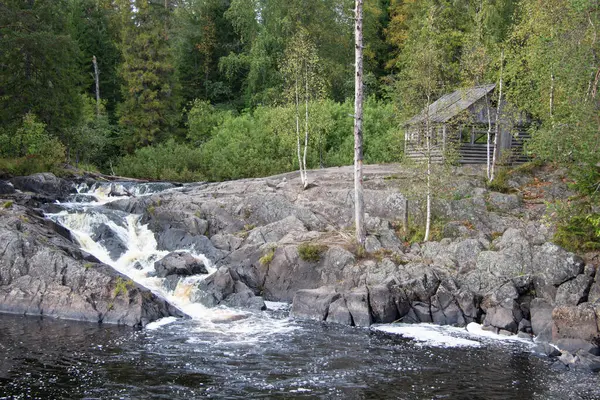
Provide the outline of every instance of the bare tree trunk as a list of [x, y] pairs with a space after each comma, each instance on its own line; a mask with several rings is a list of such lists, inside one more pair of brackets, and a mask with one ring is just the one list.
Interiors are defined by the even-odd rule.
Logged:
[[302, 160], [301, 153], [300, 128], [299, 113], [299, 100], [298, 85], [298, 81], [296, 78], [295, 85], [295, 106], [296, 116], [295, 114], [296, 122], [297, 146], [297, 152], [301, 181], [304, 187], [304, 173]]
[[355, 211], [356, 239], [359, 245], [364, 245], [366, 238], [366, 233], [364, 223], [363, 173], [362, 169], [363, 161], [363, 140], [362, 135], [363, 101], [363, 0], [355, 0], [355, 102], [354, 125], [355, 155], [354, 159], [355, 169]]
[[504, 49], [502, 50], [501, 57], [500, 75], [499, 84], [499, 92], [497, 108], [496, 112], [495, 125], [495, 132], [493, 148], [493, 155], [490, 174], [490, 182], [494, 180], [495, 176], [495, 166], [497, 161], [498, 143], [499, 138], [500, 134], [500, 115], [502, 110], [503, 78]]
[[304, 143], [303, 164], [304, 174], [303, 189], [307, 189], [308, 185], [307, 171], [306, 162], [307, 153], [309, 130], [309, 91], [308, 78], [309, 80], [308, 73], [308, 66], [309, 65], [305, 64], [305, 138]]
[[549, 109], [551, 119], [553, 118], [554, 110], [554, 93], [555, 77], [552, 71], [551, 75], [551, 79], [550, 96], [550, 105], [549, 103], [550, 111]]
[[408, 222], [409, 212], [408, 208], [409, 206], [408, 199], [404, 199], [404, 207], [402, 219], [402, 225], [404, 237], [406, 238], [408, 234]]
[[486, 169], [487, 177], [488, 181], [491, 181], [491, 161], [490, 152], [491, 144], [492, 124], [490, 108], [488, 94], [485, 95], [487, 113], [488, 125], [487, 138], [486, 157], [487, 155], [486, 162]]
[[101, 106], [100, 95], [99, 75], [99, 71], [96, 56], [93, 56], [92, 60], [94, 69], [95, 84], [96, 106], [96, 112], [97, 116], [100, 116], [100, 110]]
[[425, 242], [429, 240], [430, 233], [431, 219], [431, 159], [432, 155], [431, 148], [431, 131], [430, 122], [429, 109], [431, 102], [431, 98], [430, 94], [427, 95], [426, 118], [426, 125], [425, 129], [426, 141], [426, 159], [427, 164], [426, 179], [426, 223], [424, 240]]

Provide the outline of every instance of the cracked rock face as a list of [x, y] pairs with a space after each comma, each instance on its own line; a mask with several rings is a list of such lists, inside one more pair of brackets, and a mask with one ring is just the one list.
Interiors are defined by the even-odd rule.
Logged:
[[0, 312], [30, 315], [37, 315], [65, 319], [127, 325], [135, 327], [141, 327], [152, 321], [168, 316], [184, 316], [181, 312], [146, 289], [136, 284], [110, 267], [101, 263], [92, 256], [81, 251], [71, 242], [51, 229], [52, 225], [33, 212], [21, 206], [14, 205], [1, 211], [0, 222]]

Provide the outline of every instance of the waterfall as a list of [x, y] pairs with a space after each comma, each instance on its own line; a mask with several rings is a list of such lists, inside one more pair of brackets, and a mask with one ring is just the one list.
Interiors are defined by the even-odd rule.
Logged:
[[[217, 270], [208, 258], [188, 248], [177, 249], [178, 252], [188, 252], [194, 257], [203, 262], [209, 274], [181, 277], [173, 291], [165, 288], [165, 278], [155, 277], [153, 264], [171, 252], [160, 250], [153, 232], [145, 225], [141, 223], [141, 215], [131, 214], [103, 207], [106, 203], [124, 198], [134, 194], [138, 196], [149, 195], [156, 192], [157, 187], [152, 184], [104, 184], [82, 185], [77, 188], [78, 193], [67, 202], [60, 204], [62, 211], [46, 216], [70, 230], [82, 249], [153, 292], [179, 308], [201, 326], [203, 331], [222, 332], [259, 335], [269, 331], [278, 331], [290, 329], [287, 321], [256, 315], [248, 311], [231, 309], [226, 307], [208, 308], [201, 304], [192, 302], [193, 294], [198, 288], [198, 283]], [[159, 184], [158, 191], [169, 190], [174, 187], [167, 184]], [[175, 317], [151, 325], [158, 327], [175, 320]]]

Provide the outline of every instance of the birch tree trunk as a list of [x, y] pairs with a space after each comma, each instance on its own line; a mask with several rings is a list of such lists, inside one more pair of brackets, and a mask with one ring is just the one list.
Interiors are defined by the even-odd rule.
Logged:
[[96, 56], [93, 56], [92, 60], [94, 69], [95, 84], [96, 106], [96, 112], [97, 116], [100, 116], [100, 107], [101, 109], [100, 94], [99, 75], [99, 71]]
[[297, 152], [301, 181], [304, 187], [304, 182], [305, 182], [303, 166], [301, 154], [300, 128], [299, 113], [299, 102], [298, 81], [296, 77], [295, 84], [295, 112], [296, 124], [297, 146]]
[[362, 169], [363, 159], [363, 140], [362, 136], [363, 102], [363, 0], [355, 0], [355, 101], [354, 124], [354, 138], [355, 142], [354, 155], [355, 173], [354, 177], [355, 187], [355, 211], [356, 239], [359, 245], [364, 245], [366, 238], [366, 233], [364, 225], [364, 209], [363, 186], [363, 173]]
[[487, 113], [488, 125], [487, 137], [486, 156], [487, 156], [486, 161], [486, 174], [488, 181], [492, 181], [491, 174], [491, 161], [490, 152], [491, 144], [492, 124], [490, 107], [488, 95], [486, 94], [485, 96]]
[[432, 154], [431, 149], [431, 133], [430, 122], [429, 109], [431, 101], [430, 95], [427, 96], [426, 117], [426, 125], [425, 129], [426, 141], [426, 160], [427, 164], [426, 177], [426, 223], [424, 240], [425, 242], [429, 240], [430, 233], [431, 219], [431, 161]]
[[305, 125], [305, 138], [304, 142], [303, 163], [304, 176], [303, 183], [303, 189], [306, 189], [308, 187], [308, 183], [306, 163], [307, 152], [309, 131], [309, 86], [308, 79], [309, 81], [308, 68], [308, 62], [305, 65]]
[[500, 134], [500, 114], [502, 109], [503, 79], [503, 70], [504, 54], [504, 50], [502, 50], [501, 57], [500, 75], [499, 84], [499, 92], [497, 108], [496, 112], [495, 125], [495, 132], [493, 148], [493, 154], [491, 166], [490, 177], [490, 182], [494, 180], [495, 176], [495, 167], [497, 159], [498, 146], [498, 142]]

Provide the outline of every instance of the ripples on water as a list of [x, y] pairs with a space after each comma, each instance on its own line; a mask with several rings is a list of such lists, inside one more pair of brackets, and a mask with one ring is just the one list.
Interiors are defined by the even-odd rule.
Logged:
[[[194, 318], [136, 332], [129, 328], [35, 318], [0, 315], [0, 399], [105, 399], [109, 398], [144, 399], [215, 398], [238, 399], [258, 398], [381, 399], [600, 399], [600, 378], [587, 372], [558, 372], [552, 369], [549, 360], [529, 354], [529, 347], [518, 343], [496, 342], [483, 338], [480, 347], [436, 347], [387, 334], [362, 329], [291, 321], [282, 312], [253, 314], [237, 310], [211, 309], [190, 302], [188, 296], [195, 282], [182, 281], [174, 293], [165, 291], [161, 281], [147, 276], [155, 261], [168, 253], [157, 250], [153, 234], [139, 222], [139, 217], [103, 208], [104, 203], [114, 200], [109, 194], [115, 188], [109, 184], [80, 189], [81, 194], [52, 218], [71, 229], [83, 248], [182, 308]], [[114, 261], [103, 247], [89, 238], [100, 224], [108, 225], [127, 245], [127, 252]], [[143, 195], [171, 188], [167, 186], [123, 184], [121, 191]], [[446, 343], [474, 343], [463, 338]], [[135, 262], [140, 262], [142, 270], [134, 268]]]
[[441, 348], [417, 345], [412, 341], [362, 329], [278, 320], [277, 330], [236, 331], [236, 326], [247, 326], [248, 322], [231, 322], [228, 329], [206, 331], [194, 321], [180, 321], [156, 329], [135, 332], [128, 328], [13, 316], [0, 316], [0, 398], [39, 398], [48, 399], [71, 398], [154, 398], [158, 399], [203, 398], [247, 399], [254, 398], [395, 399], [600, 399], [598, 376], [585, 372], [559, 372], [552, 370], [548, 360], [529, 354], [521, 344], [486, 342], [479, 348]]

